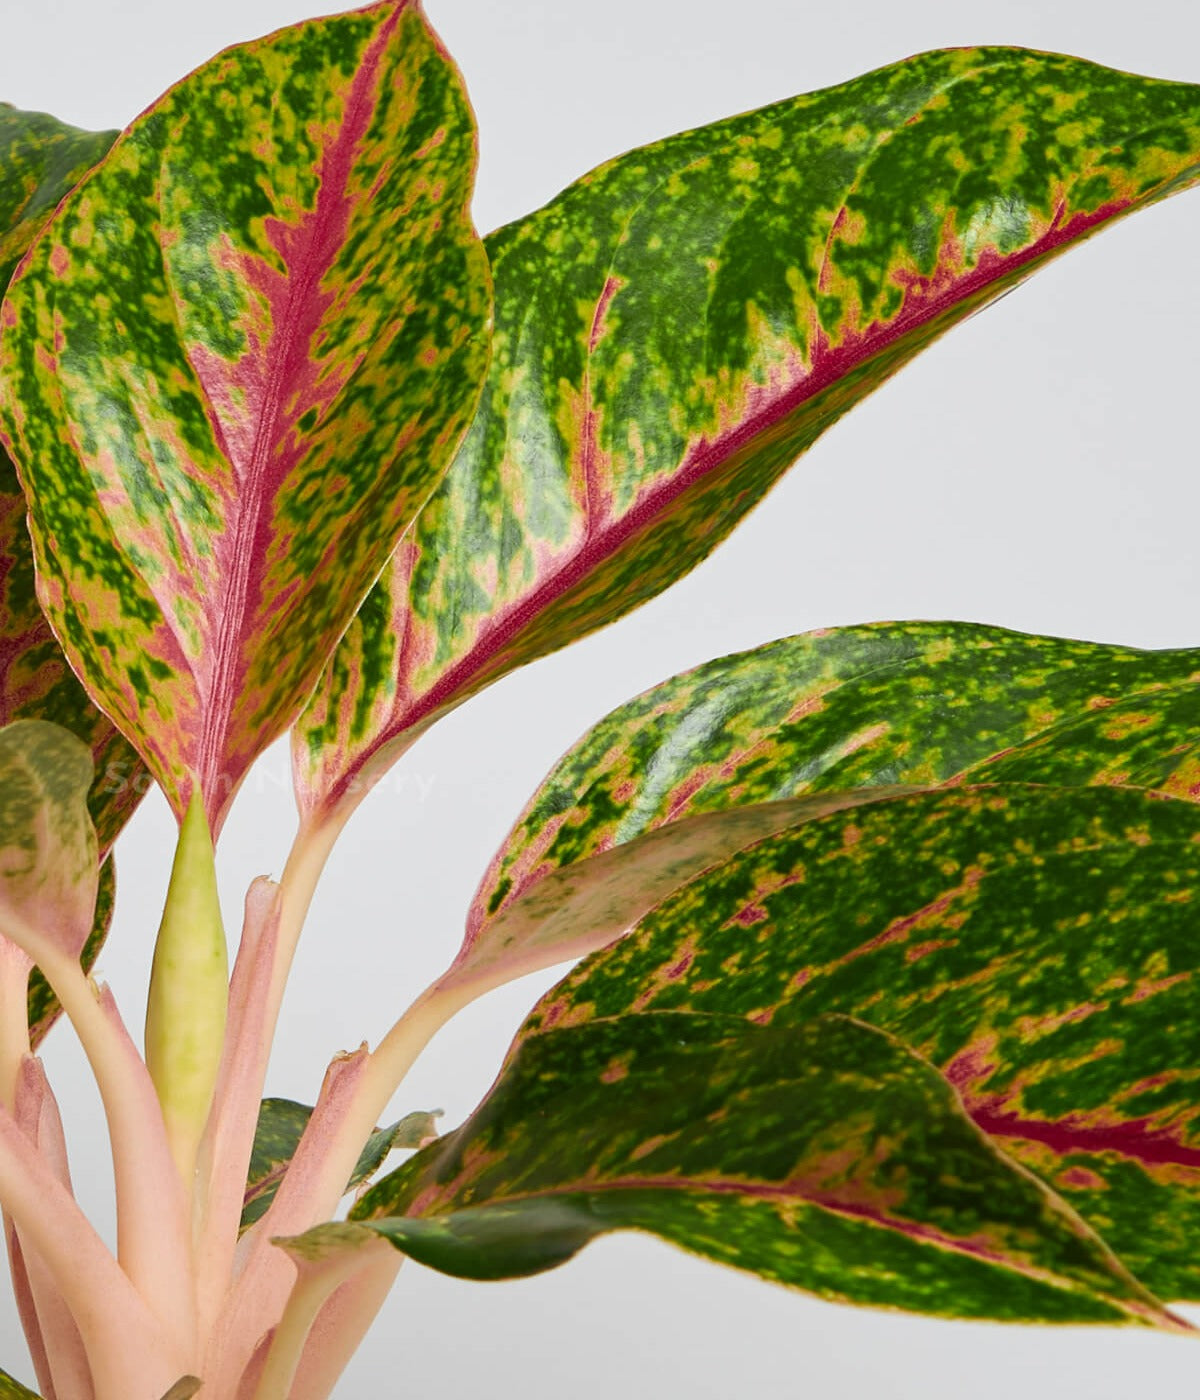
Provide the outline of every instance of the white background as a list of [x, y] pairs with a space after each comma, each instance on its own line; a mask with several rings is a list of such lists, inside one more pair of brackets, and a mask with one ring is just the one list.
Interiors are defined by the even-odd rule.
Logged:
[[[1200, 196], [1190, 195], [1139, 215], [1078, 250], [935, 347], [828, 434], [736, 535], [684, 583], [621, 624], [511, 678], [441, 723], [360, 811], [333, 860], [300, 954], [269, 1090], [309, 1101], [333, 1052], [380, 1036], [403, 1006], [451, 958], [475, 881], [530, 790], [559, 752], [609, 707], [666, 675], [710, 657], [814, 626], [897, 617], [953, 617], [1148, 646], [1197, 644], [1196, 328], [1200, 323]], [[944, 1323], [829, 1306], [685, 1256], [651, 1240], [626, 1235], [594, 1245], [565, 1269], [522, 1284], [464, 1285], [410, 1265], [339, 1391], [342, 1398], [410, 1395], [728, 1400], [754, 1394], [845, 1400], [999, 1400], [1019, 1389], [1031, 1400], [1125, 1400], [1147, 1393], [1192, 1393], [1200, 1350], [1187, 1342], [1130, 1332], [1018, 1329]], [[465, 71], [483, 134], [477, 218], [484, 231], [530, 210], [598, 161], [645, 140], [852, 76], [926, 47], [1008, 42], [1065, 51], [1156, 76], [1200, 80], [1200, 20], [1191, 0], [995, 0], [978, 8], [947, 0], [849, 0], [823, 5], [786, 0], [605, 0], [428, 0], [429, 13]], [[291, 0], [0, 0], [0, 97], [91, 127], [119, 126], [214, 50], [307, 16]], [[470, 1111], [545, 978], [489, 998], [438, 1038], [397, 1099], [396, 1109], [443, 1106], [449, 1127]], [[141, 1022], [146, 970], [173, 838], [165, 806], [151, 797], [119, 846], [119, 921], [101, 966], [133, 1025]], [[221, 845], [228, 922], [236, 928], [241, 894], [253, 874], [279, 871], [293, 825], [284, 752], [275, 749], [250, 779]], [[69, 1031], [57, 1031], [46, 1056], [68, 1115], [80, 1194], [102, 1222], [110, 1220], [102, 1120]], [[0, 1363], [28, 1376], [12, 1307], [0, 1315]]]

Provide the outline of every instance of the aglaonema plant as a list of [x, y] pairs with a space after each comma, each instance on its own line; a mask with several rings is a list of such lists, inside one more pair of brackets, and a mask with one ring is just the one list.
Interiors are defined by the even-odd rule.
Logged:
[[[79, 132], [41, 114], [0, 112], [0, 889], [0, 1194], [15, 1298], [44, 1400], [316, 1400], [330, 1393], [407, 1257], [465, 1279], [517, 1278], [561, 1264], [601, 1232], [632, 1228], [826, 1298], [957, 1317], [1191, 1329], [1167, 1304], [1200, 1299], [1199, 959], [1191, 926], [1200, 873], [1200, 655], [1057, 640], [964, 623], [878, 623], [792, 637], [669, 679], [598, 722], [544, 779], [482, 878], [457, 956], [389, 1029], [332, 1062], [312, 1106], [265, 1096], [270, 1049], [298, 936], [326, 858], [370, 787], [440, 717], [504, 674], [630, 611], [698, 563], [828, 426], [941, 334], [1085, 236], [1200, 179], [1200, 90], [1016, 48], [941, 51], [633, 151], [588, 174], [544, 208], [480, 241], [469, 218], [476, 136], [459, 75], [413, 0], [387, 0], [226, 51], [179, 83], [120, 134]], [[576, 963], [531, 1011], [477, 1111], [443, 1137], [427, 1112], [389, 1122], [390, 1101], [431, 1035], [473, 999], [528, 972]], [[114, 914], [113, 846], [149, 780], [168, 797], [180, 834], [153, 959], [143, 1038], [89, 973]], [[283, 875], [251, 885], [231, 970], [217, 892], [215, 843], [252, 762], [290, 730], [300, 822]], [[36, 1047], [62, 1014], [85, 1049], [108, 1117], [118, 1222], [111, 1250], [73, 1199], [64, 1128]]]

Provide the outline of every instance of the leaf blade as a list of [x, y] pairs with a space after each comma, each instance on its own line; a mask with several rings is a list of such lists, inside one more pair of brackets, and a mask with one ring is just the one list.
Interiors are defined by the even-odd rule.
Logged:
[[[0, 725], [21, 718], [46, 720], [62, 725], [91, 746], [97, 775], [90, 806], [102, 849], [107, 852], [144, 792], [144, 771], [135, 754], [108, 717], [96, 708], [69, 668], [37, 601], [33, 555], [26, 525], [27, 504], [10, 457], [0, 444]], [[116, 132], [87, 132], [60, 122], [47, 114], [25, 112], [0, 103], [0, 285], [7, 285], [15, 266], [49, 218], [58, 202], [110, 148]]]
[[[276, 1194], [313, 1112], [310, 1107], [288, 1100], [272, 1098], [262, 1102], [252, 1153], [239, 1231], [245, 1231], [265, 1214]], [[375, 1128], [365, 1145], [347, 1185], [347, 1191], [359, 1187], [379, 1169], [393, 1149], [414, 1149], [436, 1134], [435, 1121], [437, 1113], [414, 1111], [386, 1128]]]
[[[548, 1032], [519, 1044], [501, 1079], [470, 1120], [369, 1191], [351, 1214], [422, 1261], [467, 1277], [511, 1277], [555, 1266], [600, 1232], [616, 1228], [646, 1228], [700, 1253], [830, 1297], [954, 1315], [1024, 1316], [1058, 1308], [1082, 1321], [1122, 1313], [1148, 1321], [1145, 1296], [1089, 1231], [1031, 1176], [1013, 1167], [964, 1118], [948, 1085], [896, 1040], [857, 1021], [833, 1016], [782, 1031], [710, 1017], [660, 1013]], [[994, 1291], [962, 1291], [964, 1277], [979, 1283], [991, 1269], [1001, 1278]], [[898, 1253], [923, 1266], [903, 1272], [894, 1268]], [[880, 1266], [866, 1241], [873, 1235], [883, 1262]]]
[[1192, 804], [1116, 788], [1059, 790], [1010, 786], [905, 796], [823, 819], [761, 842], [675, 892], [624, 939], [584, 962], [538, 1004], [525, 1033], [636, 1011], [674, 1010], [727, 1015], [783, 1025], [825, 1014], [856, 1015], [909, 1043], [953, 1082], [973, 1120], [1076, 1207], [1139, 1278], [1160, 1296], [1182, 1300], [1200, 1295], [1194, 1245], [1200, 1226], [1200, 1113], [1196, 1069], [1199, 984], [1190, 909], [1200, 877], [1196, 859], [1200, 816]]
[[673, 888], [753, 840], [840, 807], [873, 800], [896, 790], [975, 781], [1145, 785], [1182, 797], [1197, 793], [1197, 734], [1200, 730], [1200, 651], [1150, 651], [1034, 636], [979, 624], [907, 622], [822, 629], [704, 664], [652, 688], [601, 719], [554, 765], [499, 848], [472, 902], [455, 975], [517, 971], [590, 951], [618, 936]]
[[99, 876], [95, 833], [85, 803], [92, 779], [91, 753], [76, 737], [60, 727], [41, 721], [21, 720], [0, 729], [0, 919], [8, 936], [21, 943], [20, 929], [30, 928], [72, 957], [78, 958], [92, 930]]
[[[586, 176], [543, 210], [489, 238], [497, 291], [496, 351], [481, 409], [457, 459], [344, 642], [295, 738], [298, 793], [315, 820], [356, 795], [439, 715], [502, 674], [614, 618], [660, 590], [699, 560], [830, 423], [931, 339], [1047, 258], [1109, 219], [1194, 181], [1200, 144], [1192, 92], [1044, 55], [991, 50], [924, 55], [858, 80], [635, 151]], [[1012, 160], [997, 160], [996, 132], [1008, 142]]]
[[361, 11], [295, 26], [218, 56], [168, 92], [123, 134], [109, 155], [64, 204], [11, 286], [4, 317], [5, 434], [29, 492], [42, 598], [76, 669], [133, 738], [181, 817], [194, 785], [202, 790], [215, 829], [251, 759], [289, 725], [366, 589], [448, 461], [472, 409], [486, 354], [487, 280], [483, 253], [466, 211], [475, 161], [474, 129], [458, 77], [413, 0], [385, 0]]

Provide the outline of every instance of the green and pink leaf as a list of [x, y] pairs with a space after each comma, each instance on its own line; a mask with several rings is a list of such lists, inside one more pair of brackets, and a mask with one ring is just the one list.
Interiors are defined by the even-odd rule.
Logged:
[[1136, 78], [1076, 60], [1016, 50], [986, 49], [930, 53], [841, 85], [632, 151], [586, 176], [543, 209], [488, 239], [496, 288], [495, 349], [479, 412], [456, 460], [348, 633], [299, 728], [295, 749], [298, 795], [313, 821], [355, 802], [373, 778], [440, 715], [508, 671], [571, 641], [650, 598], [698, 563], [824, 430], [937, 336], [1065, 249], [1113, 220], [1195, 182], [1200, 166], [1200, 119], [1195, 87]]
[[198, 786], [215, 830], [250, 762], [292, 722], [379, 569], [440, 478], [471, 416], [486, 361], [490, 302], [485, 257], [467, 213], [475, 160], [474, 129], [458, 75], [413, 0], [387, 0], [362, 10], [295, 26], [220, 55], [173, 88], [136, 121], [62, 206], [15, 276], [2, 312], [3, 431], [29, 496], [41, 602], [88, 689], [131, 737], [181, 817]]
[[718, 1016], [661, 1014], [600, 1021], [523, 1040], [490, 1094], [463, 1127], [423, 1151], [365, 1195], [350, 1218], [436, 1269], [471, 1278], [521, 1277], [560, 1264], [598, 1235], [614, 1229], [645, 1229], [708, 1257], [829, 1298], [947, 1315], [1018, 1320], [1173, 1322], [1068, 1208], [1030, 1174], [1016, 1167], [967, 1120], [953, 1091], [927, 1064], [891, 1037], [852, 1019], [825, 1016], [804, 1027], [759, 1027]]
[[978, 624], [903, 622], [824, 630], [786, 639], [703, 665], [655, 687], [604, 717], [560, 760], [540, 786], [495, 856], [472, 903], [455, 976], [506, 967], [512, 974], [588, 952], [614, 939], [679, 883], [752, 840], [802, 820], [805, 802], [815, 815], [902, 787], [928, 787], [970, 780], [1038, 782], [1061, 786], [1122, 783], [1192, 797], [1200, 790], [1200, 651], [1148, 651], [1027, 635]]
[[538, 1005], [524, 1034], [641, 1012], [666, 1010], [738, 1016], [772, 1026], [800, 1024], [829, 1013], [856, 1016], [902, 1038], [947, 1076], [977, 1124], [1075, 1206], [1137, 1276], [1160, 1297], [1200, 1298], [1200, 956], [1194, 934], [1194, 909], [1200, 890], [1200, 813], [1193, 804], [1122, 788], [1053, 789], [1013, 785], [901, 796], [820, 819], [759, 842], [677, 890], [624, 939], [584, 962]]

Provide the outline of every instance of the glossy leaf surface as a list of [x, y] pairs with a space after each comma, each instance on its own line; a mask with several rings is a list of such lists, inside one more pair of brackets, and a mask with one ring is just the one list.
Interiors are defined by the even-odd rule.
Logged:
[[[102, 850], [108, 850], [146, 788], [144, 768], [110, 719], [96, 708], [70, 670], [37, 602], [32, 549], [26, 526], [26, 502], [10, 458], [0, 444], [0, 725], [19, 718], [42, 719], [62, 725], [91, 746], [97, 775], [90, 805]], [[18, 261], [69, 189], [110, 147], [116, 133], [80, 131], [45, 114], [24, 112], [0, 103], [0, 287], [6, 285]]]
[[[312, 1114], [312, 1108], [289, 1100], [273, 1098], [264, 1100], [261, 1106], [248, 1177], [241, 1226], [243, 1231], [263, 1216], [274, 1198]], [[392, 1150], [417, 1148], [436, 1134], [435, 1114], [417, 1111], [409, 1114], [389, 1127], [376, 1129], [369, 1138], [347, 1185], [348, 1190], [359, 1187], [376, 1173]]]
[[215, 830], [249, 762], [290, 724], [370, 584], [447, 464], [471, 415], [486, 361], [490, 307], [485, 258], [467, 214], [476, 152], [472, 119], [456, 72], [411, 0], [389, 0], [362, 10], [298, 25], [218, 55], [153, 104], [63, 205], [11, 285], [2, 317], [3, 428], [30, 498], [41, 601], [78, 672], [135, 743], [181, 816], [198, 785]]
[[592, 172], [543, 209], [489, 238], [497, 301], [494, 357], [479, 413], [453, 466], [349, 632], [303, 721], [295, 753], [301, 804], [321, 812], [352, 798], [434, 718], [501, 675], [610, 621], [658, 592], [699, 562], [827, 426], [951, 325], [1011, 287], [1044, 260], [1113, 219], [1194, 182], [1200, 163], [1200, 108], [1195, 87], [1130, 77], [1073, 59], [986, 48], [926, 54], [856, 80], [639, 149]]
[[1200, 894], [1200, 813], [1193, 804], [1115, 788], [1060, 790], [1015, 785], [900, 797], [816, 821], [759, 843], [677, 891], [620, 942], [584, 962], [538, 1005], [526, 1033], [634, 1012], [670, 1010], [738, 1015], [772, 1027], [801, 1023], [828, 1012], [855, 1015], [900, 1037], [945, 1073], [976, 1123], [1074, 1205], [1136, 1275], [1162, 1298], [1200, 1297], [1200, 950], [1195, 935], [1195, 907]]
[[650, 690], [606, 716], [567, 753], [542, 783], [494, 859], [472, 904], [460, 963], [470, 969], [509, 958], [515, 965], [559, 941], [565, 958], [598, 945], [580, 938], [585, 928], [615, 936], [671, 888], [662, 881], [647, 885], [643, 845], [649, 833], [662, 832], [652, 850], [733, 852], [756, 822], [764, 835], [800, 819], [795, 799], [875, 787], [930, 786], [968, 778], [1072, 785], [1125, 783], [1192, 797], [1200, 790], [1200, 651], [1148, 651], [1028, 635], [978, 624], [906, 622], [831, 629], [797, 636], [703, 665]]
[[0, 101], [0, 278], [5, 284], [18, 261], [69, 189], [109, 150], [117, 132], [85, 132], [44, 113], [23, 111]]
[[371, 1189], [351, 1214], [421, 1261], [462, 1277], [518, 1277], [560, 1264], [602, 1231], [624, 1228], [646, 1229], [711, 1258], [832, 1298], [956, 1316], [1089, 1321], [1150, 1320], [1158, 1310], [1093, 1235], [1034, 1178], [1014, 1166], [968, 1122], [951, 1090], [929, 1066], [892, 1038], [856, 1021], [827, 1016], [804, 1028], [761, 1028], [719, 1017], [668, 1015], [623, 1018], [537, 1036], [521, 1045], [494, 1089], [469, 1121]]

